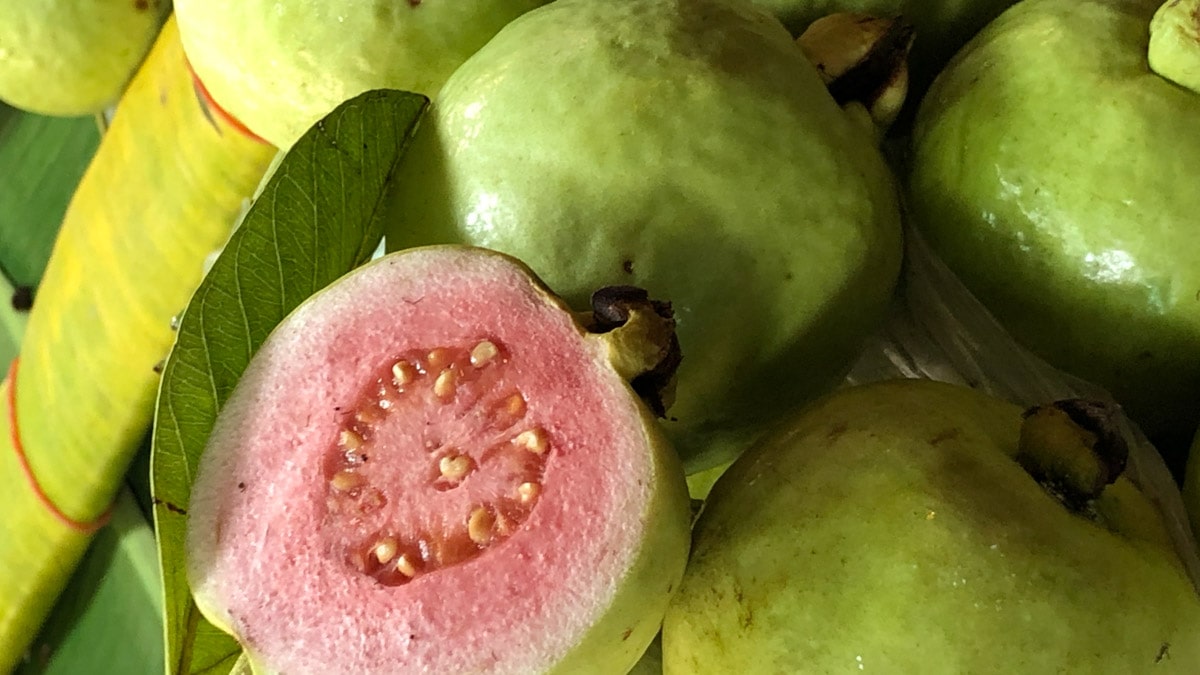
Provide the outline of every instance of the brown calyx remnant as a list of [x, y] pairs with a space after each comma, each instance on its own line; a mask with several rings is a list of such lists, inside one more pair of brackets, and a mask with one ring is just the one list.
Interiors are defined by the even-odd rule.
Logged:
[[1129, 447], [1119, 427], [1120, 409], [1114, 404], [1082, 399], [1066, 399], [1047, 405], [1034, 406], [1024, 412], [1016, 459], [1029, 474], [1073, 511], [1086, 514], [1090, 502], [1098, 497], [1105, 488], [1121, 476], [1127, 465]]
[[675, 331], [674, 314], [670, 303], [650, 299], [647, 290], [632, 286], [608, 286], [595, 291], [591, 298], [592, 314], [587, 329], [595, 334], [613, 334], [613, 348], [621, 358], [621, 363], [613, 363], [630, 381], [632, 388], [657, 416], [664, 417], [674, 398], [675, 374], [682, 359], [682, 351]]
[[856, 13], [837, 13], [814, 21], [797, 40], [797, 44], [818, 71], [835, 101], [843, 106], [855, 102], [862, 103], [877, 126], [885, 129], [893, 122], [903, 105], [907, 93], [908, 81], [907, 59], [915, 34], [915, 28], [901, 17], [882, 18]]

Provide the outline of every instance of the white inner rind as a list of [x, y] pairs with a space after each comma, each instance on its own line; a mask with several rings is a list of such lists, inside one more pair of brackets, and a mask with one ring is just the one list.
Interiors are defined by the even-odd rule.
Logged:
[[[270, 670], [286, 672], [533, 672], [547, 669], [570, 650], [607, 607], [642, 542], [655, 469], [638, 405], [605, 361], [598, 343], [586, 339], [570, 315], [531, 281], [526, 270], [504, 257], [469, 249], [431, 248], [390, 256], [358, 270], [304, 304], [278, 327], [251, 363], [216, 424], [193, 487], [188, 530], [189, 577], [198, 602], [208, 618], [232, 631]], [[511, 379], [527, 394], [530, 420], [546, 428], [557, 441], [548, 458], [540, 501], [520, 530], [470, 561], [389, 588], [352, 569], [322, 547], [327, 483], [320, 466], [340, 427], [339, 407], [352, 405], [382, 362], [405, 350], [466, 342], [486, 333], [509, 346]]]

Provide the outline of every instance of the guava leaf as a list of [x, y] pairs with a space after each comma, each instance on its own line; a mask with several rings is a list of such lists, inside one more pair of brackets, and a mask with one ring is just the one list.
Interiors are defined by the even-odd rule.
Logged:
[[99, 144], [100, 132], [96, 119], [89, 117], [64, 118], [43, 116], [15, 110], [0, 103], [0, 270], [15, 285], [35, 285], [41, 277], [70, 198]]
[[402, 91], [371, 91], [345, 102], [309, 130], [280, 162], [181, 316], [176, 344], [165, 366], [158, 401], [152, 453], [154, 508], [164, 580], [168, 673], [229, 673], [240, 655], [238, 645], [203, 619], [194, 604], [185, 575], [184, 532], [192, 480], [209, 433], [219, 411], [253, 355], [271, 331], [292, 309], [318, 290], [369, 259], [382, 238], [381, 217], [388, 185], [429, 99]]

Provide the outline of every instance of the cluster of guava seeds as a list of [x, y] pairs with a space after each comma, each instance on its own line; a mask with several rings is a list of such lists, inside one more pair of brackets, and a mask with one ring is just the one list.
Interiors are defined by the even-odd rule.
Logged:
[[[528, 424], [528, 402], [520, 390], [505, 382], [509, 356], [495, 340], [482, 339], [466, 344], [408, 352], [388, 362], [353, 407], [341, 409], [345, 420], [325, 460], [327, 529], [339, 533], [332, 545], [349, 566], [387, 585], [405, 584], [417, 576], [469, 560], [513, 534], [527, 518], [540, 498], [542, 480], [552, 441], [545, 429]], [[457, 523], [392, 522], [385, 509], [393, 499], [432, 500], [464, 488], [471, 497]], [[416, 448], [385, 447], [375, 440], [384, 424], [420, 429], [422, 440]], [[418, 483], [386, 491], [380, 485], [396, 485], [397, 468], [388, 462], [418, 462]], [[458, 447], [438, 435], [453, 426], [469, 427], [477, 447]], [[409, 477], [414, 474], [409, 466], [399, 472]]]

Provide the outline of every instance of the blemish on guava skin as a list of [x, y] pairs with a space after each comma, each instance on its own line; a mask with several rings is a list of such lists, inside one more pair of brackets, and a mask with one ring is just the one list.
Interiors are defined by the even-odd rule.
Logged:
[[244, 482], [239, 482], [237, 486], [239, 491], [245, 491], [246, 487], [246, 483]]
[[138, 11], [143, 12], [148, 10], [150, 5], [149, 0], [136, 0], [133, 4], [134, 8]]
[[623, 631], [621, 639], [622, 641], [626, 641], [630, 637], [632, 633], [632, 629], [628, 628]]
[[1155, 659], [1155, 664], [1160, 663], [1164, 660], [1169, 658], [1169, 653], [1170, 643], [1164, 642], [1160, 647]]
[[633, 261], [630, 259], [625, 259], [622, 263], [622, 268], [625, 273], [629, 274], [633, 274]]
[[845, 422], [840, 422], [831, 427], [826, 436], [827, 443], [831, 445], [842, 435], [848, 430], [848, 424]]
[[957, 428], [950, 428], [940, 432], [929, 441], [930, 445], [935, 446], [945, 441], [955, 439], [961, 434], [961, 430]]

